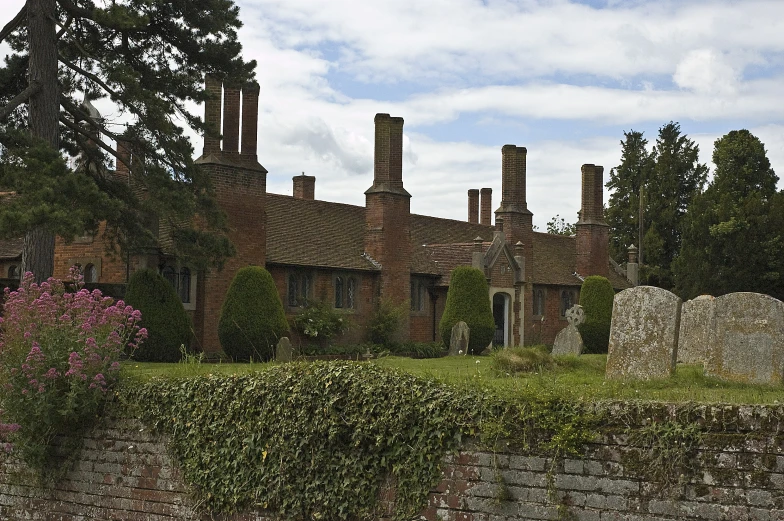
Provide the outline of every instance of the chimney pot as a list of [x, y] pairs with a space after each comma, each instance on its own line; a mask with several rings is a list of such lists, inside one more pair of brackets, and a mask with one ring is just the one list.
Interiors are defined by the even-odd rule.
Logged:
[[222, 84], [220, 80], [214, 76], [210, 75], [205, 75], [205, 89], [210, 97], [205, 102], [205, 123], [209, 129], [205, 133], [204, 140], [203, 155], [216, 154], [220, 153], [221, 149], [220, 142], [221, 120], [222, 94]]
[[296, 176], [293, 177], [293, 197], [297, 199], [310, 200], [314, 200], [315, 188], [315, 183], [316, 179], [315, 176], [307, 176], [303, 171], [302, 175]]
[[468, 223], [479, 223], [479, 201], [480, 191], [477, 189], [468, 189]]
[[244, 161], [253, 162], [257, 161], [257, 142], [258, 112], [259, 96], [260, 88], [258, 82], [251, 82], [244, 85], [242, 91], [242, 122], [241, 153]]
[[481, 224], [490, 226], [492, 217], [492, 188], [482, 188], [480, 191], [481, 202], [480, 203], [481, 207], [480, 214], [480, 222]]
[[239, 154], [240, 102], [240, 89], [236, 87], [224, 85], [224, 103], [223, 126], [223, 145], [222, 149], [224, 153], [233, 154]]

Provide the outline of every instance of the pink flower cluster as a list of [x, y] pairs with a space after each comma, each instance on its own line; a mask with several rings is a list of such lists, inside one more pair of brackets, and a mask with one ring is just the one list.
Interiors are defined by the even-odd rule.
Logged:
[[[146, 330], [138, 326], [142, 314], [122, 301], [103, 296], [99, 290], [89, 291], [81, 287], [80, 279], [75, 275], [76, 292], [67, 291], [63, 282], [52, 278], [40, 284], [35, 284], [32, 273], [25, 273], [18, 291], [5, 290], [5, 302], [0, 320], [0, 370], [5, 390], [4, 405], [12, 420], [27, 423], [16, 418], [14, 413], [24, 414], [28, 419], [39, 411], [42, 415], [51, 410], [64, 411], [78, 403], [98, 403], [116, 380], [121, 353], [125, 350], [134, 350], [147, 335]], [[0, 423], [0, 440], [10, 431], [7, 424]]]

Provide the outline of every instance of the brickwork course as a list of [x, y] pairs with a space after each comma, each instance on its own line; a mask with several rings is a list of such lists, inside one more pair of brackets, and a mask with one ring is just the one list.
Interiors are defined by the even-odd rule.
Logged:
[[[365, 207], [322, 201], [315, 198], [316, 176], [302, 174], [293, 177], [293, 196], [266, 193], [266, 169], [258, 162], [257, 137], [259, 85], [223, 85], [216, 77], [207, 76], [206, 87], [213, 97], [205, 103], [205, 119], [212, 131], [205, 136], [203, 152], [196, 162], [210, 175], [220, 207], [226, 213], [237, 256], [228, 259], [222, 271], [192, 272], [193, 300], [185, 307], [193, 318], [197, 348], [212, 354], [220, 350], [216, 329], [223, 300], [236, 270], [246, 265], [261, 265], [274, 272], [281, 298], [286, 305], [291, 275], [310, 278], [306, 297], [334, 303], [336, 276], [353, 276], [362, 283], [356, 287], [355, 307], [339, 310], [351, 318], [355, 328], [337, 342], [364, 341], [365, 325], [383, 298], [403, 306], [411, 298], [412, 284], [424, 281], [427, 288], [421, 307], [405, 318], [401, 339], [425, 342], [440, 341], [438, 329], [452, 268], [470, 264], [485, 271], [492, 294], [502, 292], [508, 296], [507, 313], [496, 313], [498, 330], [507, 331], [502, 344], [552, 343], [557, 333], [566, 325], [561, 308], [563, 291], [572, 291], [576, 302], [584, 276], [606, 275], [617, 291], [632, 286], [624, 276], [609, 268], [608, 228], [603, 219], [603, 167], [587, 164], [582, 166], [582, 211], [575, 238], [533, 232], [532, 217], [526, 198], [527, 148], [509, 144], [501, 147], [501, 202], [493, 212], [490, 188], [473, 188], [468, 191], [468, 218], [462, 221], [411, 214], [411, 194], [404, 188], [403, 161], [404, 118], [376, 114], [373, 184], [365, 191]], [[143, 267], [185, 269], [169, 250], [165, 226], [159, 227], [159, 248], [129, 255], [108, 255], [100, 233], [69, 243], [58, 240], [55, 253], [55, 277], [66, 277], [71, 264], [96, 266], [99, 283], [125, 284], [132, 272]], [[0, 245], [0, 263], [7, 274], [22, 253], [18, 242], [8, 241], [7, 247]], [[116, 174], [133, 178], [133, 152], [121, 142], [117, 148], [128, 164], [119, 161]], [[546, 287], [545, 315], [533, 315], [533, 289]], [[302, 307], [286, 306], [287, 316], [294, 317]]]
[[[571, 519], [581, 521], [682, 521], [702, 520], [773, 521], [784, 519], [784, 445], [782, 439], [784, 411], [781, 406], [742, 406], [710, 405], [697, 408], [694, 420], [705, 428], [701, 444], [693, 455], [694, 470], [684, 472], [666, 482], [653, 480], [648, 469], [634, 469], [637, 456], [624, 431], [604, 433], [586, 447], [581, 457], [552, 459], [534, 454], [523, 454], [500, 445], [496, 451], [481, 450], [469, 442], [443, 462], [441, 482], [433, 488], [420, 516], [429, 521], [512, 521]], [[0, 519], [11, 521], [118, 519], [133, 521], [161, 521], [211, 519], [193, 504], [179, 470], [166, 451], [166, 440], [133, 419], [114, 419], [86, 436], [82, 450], [64, 479], [50, 489], [37, 488], [13, 473], [21, 468], [7, 461], [0, 468]], [[656, 404], [649, 414], [663, 421], [680, 416], [679, 405]], [[220, 518], [229, 521], [272, 520], [272, 515], [258, 510]], [[382, 491], [382, 500], [394, 498], [394, 489]], [[628, 405], [618, 404], [619, 413]]]

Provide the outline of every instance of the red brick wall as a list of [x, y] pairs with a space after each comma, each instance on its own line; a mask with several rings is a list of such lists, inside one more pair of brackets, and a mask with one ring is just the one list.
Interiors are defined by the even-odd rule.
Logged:
[[573, 291], [575, 296], [574, 304], [579, 303], [579, 287], [572, 287], [548, 285], [537, 285], [536, 289], [543, 289], [545, 293], [545, 309], [544, 320], [541, 320], [542, 316], [538, 316], [528, 315], [527, 326], [529, 328], [528, 343], [531, 343], [552, 345], [557, 334], [568, 325], [566, 318], [561, 316], [560, 312], [561, 304], [561, 291], [567, 289]]
[[117, 253], [113, 255], [106, 255], [106, 244], [102, 237], [106, 227], [103, 222], [94, 238], [79, 238], [70, 244], [66, 244], [61, 238], [57, 237], [55, 244], [54, 270], [53, 277], [61, 279], [68, 279], [70, 268], [76, 263], [81, 263], [83, 267], [88, 263], [94, 263], [99, 269], [99, 275], [98, 282], [113, 283], [127, 283], [127, 267], [126, 260]]
[[236, 256], [228, 258], [222, 270], [212, 270], [205, 274], [201, 285], [203, 309], [195, 315], [199, 322], [194, 324], [199, 342], [205, 353], [216, 353], [220, 348], [217, 332], [220, 310], [229, 286], [237, 270], [248, 265], [264, 266], [266, 250], [266, 223], [265, 206], [266, 174], [261, 171], [214, 163], [201, 165], [211, 177], [218, 203], [228, 217], [229, 237], [236, 249]]

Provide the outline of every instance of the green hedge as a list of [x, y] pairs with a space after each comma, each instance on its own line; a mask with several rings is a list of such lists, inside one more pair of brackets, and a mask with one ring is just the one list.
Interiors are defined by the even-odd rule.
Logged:
[[134, 353], [134, 359], [145, 362], [176, 362], [180, 360], [182, 344], [188, 351], [192, 335], [192, 323], [180, 299], [172, 285], [153, 269], [143, 269], [135, 272], [130, 277], [125, 294], [125, 302], [142, 313], [141, 327], [147, 328], [148, 337]]
[[218, 335], [223, 351], [235, 361], [246, 361], [252, 359], [256, 361], [267, 361], [273, 358], [277, 341], [288, 332], [289, 328], [278, 292], [271, 275], [266, 269], [258, 266], [249, 266], [238, 270], [229, 288], [221, 310], [218, 328]]
[[590, 276], [585, 279], [581, 288], [579, 304], [583, 307], [585, 314], [585, 322], [577, 327], [581, 335], [586, 353], [607, 353], [609, 340], [613, 303], [615, 293], [611, 284], [607, 278], [599, 276]]
[[469, 344], [469, 351], [475, 354], [479, 353], [487, 347], [493, 339], [495, 331], [495, 323], [492, 312], [487, 281], [482, 271], [472, 267], [463, 266], [455, 268], [452, 272], [450, 285], [444, 311], [439, 325], [439, 329], [442, 340], [448, 349], [451, 339], [452, 327], [459, 321], [465, 322], [470, 329]]

